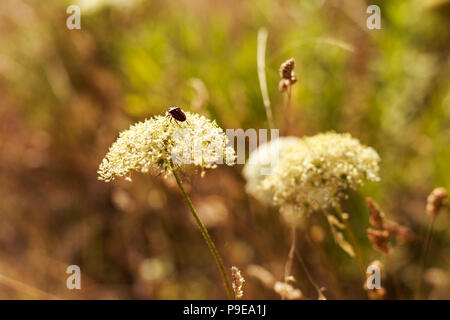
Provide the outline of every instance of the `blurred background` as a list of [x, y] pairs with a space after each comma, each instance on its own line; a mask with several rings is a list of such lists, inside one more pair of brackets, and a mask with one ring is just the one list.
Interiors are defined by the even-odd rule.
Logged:
[[[417, 238], [406, 244], [394, 244], [392, 263], [399, 279], [400, 293], [394, 291], [391, 277], [384, 281], [388, 298], [412, 298], [425, 229], [430, 220], [425, 214], [426, 197], [435, 186], [450, 187], [450, 1], [400, 0], [381, 1], [345, 0], [182, 0], [178, 1], [112, 0], [47, 1], [39, 0], [1, 0], [0, 5], [0, 299], [64, 298], [111, 299], [206, 299], [227, 298], [217, 269], [173, 179], [139, 174], [134, 175], [132, 183], [121, 181], [106, 183], [97, 180], [97, 167], [119, 133], [135, 122], [166, 111], [172, 105], [216, 119], [222, 128], [268, 128], [259, 85], [256, 60], [258, 29], [267, 27], [266, 75], [276, 126], [281, 128], [287, 115], [283, 111], [283, 96], [278, 89], [280, 63], [294, 56], [298, 81], [293, 87], [291, 115], [295, 125], [290, 134], [300, 136], [331, 130], [349, 133], [377, 150], [381, 157], [381, 182], [367, 184], [343, 202], [367, 262], [383, 258], [367, 240], [368, 214], [363, 197], [372, 196], [380, 205], [388, 218], [410, 228]], [[184, 184], [217, 245], [227, 267], [238, 266], [245, 278], [244, 299], [279, 299], [279, 295], [245, 272], [250, 265], [260, 265], [282, 281], [291, 235], [275, 208], [269, 208], [246, 194], [241, 165], [208, 171], [203, 179], [196, 171], [183, 173]], [[298, 246], [309, 272], [329, 299], [365, 298], [357, 263], [335, 244], [324, 217], [317, 214], [299, 232]], [[427, 298], [450, 299], [450, 265], [449, 212], [439, 216], [425, 274]], [[311, 299], [318, 297], [297, 260], [294, 264], [295, 286]], [[81, 30], [66, 29], [66, 7], [72, 3], [81, 6]], [[82, 273], [82, 290], [66, 289], [67, 265], [79, 265]], [[377, 4], [381, 7], [382, 30], [369, 30], [366, 26], [368, 4]]]

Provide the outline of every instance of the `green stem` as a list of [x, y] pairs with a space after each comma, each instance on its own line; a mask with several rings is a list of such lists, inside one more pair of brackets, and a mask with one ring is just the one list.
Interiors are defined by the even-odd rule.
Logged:
[[338, 215], [344, 224], [345, 227], [349, 237], [350, 243], [352, 246], [355, 253], [356, 259], [358, 261], [360, 269], [364, 280], [366, 277], [366, 268], [363, 256], [362, 255], [360, 248], [356, 240], [356, 238], [352, 230], [350, 225], [347, 220], [344, 216], [342, 211], [339, 205], [335, 205], [335, 209]]
[[224, 283], [229, 299], [233, 300], [234, 296], [232, 288], [228, 278], [226, 272], [223, 262], [209, 234], [205, 226], [198, 215], [189, 197], [183, 187], [180, 179], [174, 169], [172, 172], [174, 176], [184, 198], [191, 212], [195, 219], [206, 242], [211, 253], [216, 261]]

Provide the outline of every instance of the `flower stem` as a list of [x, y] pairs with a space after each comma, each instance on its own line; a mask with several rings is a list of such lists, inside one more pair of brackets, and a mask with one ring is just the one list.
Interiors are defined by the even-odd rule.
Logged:
[[343, 222], [349, 237], [350, 243], [352, 246], [355, 253], [356, 260], [358, 261], [361, 271], [364, 280], [366, 277], [366, 268], [362, 254], [359, 246], [356, 240], [356, 238], [352, 230], [350, 225], [344, 215], [339, 205], [335, 205], [335, 209], [339, 217], [342, 221]]
[[205, 226], [198, 215], [189, 197], [183, 187], [180, 179], [174, 169], [172, 172], [175, 178], [179, 188], [191, 212], [195, 219], [206, 242], [211, 253], [216, 261], [223, 280], [228, 297], [232, 300], [234, 299], [234, 296], [232, 288], [228, 278], [226, 272], [223, 262], [209, 234]]
[[322, 290], [316, 283], [309, 272], [298, 250], [296, 250], [295, 253], [308, 279], [315, 289], [318, 295], [318, 300], [327, 300], [322, 291]]
[[292, 276], [292, 270], [293, 260], [295, 255], [296, 241], [296, 226], [292, 224], [292, 232], [291, 237], [292, 235], [291, 242], [291, 246], [288, 254], [288, 258], [286, 263], [285, 266], [285, 282], [289, 282], [289, 277]]
[[430, 249], [431, 244], [433, 235], [434, 228], [436, 217], [436, 215], [433, 217], [429, 227], [428, 230], [425, 243], [423, 248], [420, 262], [420, 266], [418, 280], [418, 286], [417, 295], [419, 299], [422, 299], [423, 280], [423, 276], [425, 267], [426, 258]]
[[293, 118], [291, 112], [291, 106], [290, 108], [291, 102], [291, 94], [292, 88], [291, 90], [291, 85], [289, 85], [286, 92], [285, 103], [285, 110], [284, 110], [286, 117], [286, 124], [288, 132], [291, 129], [292, 125]]

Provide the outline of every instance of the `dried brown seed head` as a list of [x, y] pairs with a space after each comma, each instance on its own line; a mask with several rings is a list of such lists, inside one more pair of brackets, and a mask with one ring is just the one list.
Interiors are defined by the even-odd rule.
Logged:
[[368, 196], [365, 200], [369, 211], [370, 216], [369, 221], [372, 226], [378, 229], [384, 229], [384, 214], [380, 209], [378, 205], [369, 197]]
[[400, 225], [392, 221], [386, 219], [383, 224], [385, 229], [385, 230], [389, 231], [390, 235], [395, 238], [398, 242], [402, 243], [406, 243], [412, 241], [415, 237], [414, 233], [407, 227], [403, 226]]
[[284, 79], [290, 80], [293, 74], [293, 71], [295, 67], [295, 62], [294, 58], [290, 58], [290, 59], [282, 63], [280, 67], [280, 77]]
[[372, 244], [375, 250], [376, 250], [384, 254], [389, 254], [391, 247], [389, 240], [389, 231], [385, 230], [377, 230], [369, 228], [367, 230], [368, 237]]
[[389, 232], [389, 236], [395, 237], [398, 242], [405, 243], [410, 241], [414, 238], [414, 234], [410, 230], [409, 228], [400, 225], [395, 222], [386, 219], [384, 214], [376, 203], [370, 197], [366, 197], [366, 202], [369, 212], [370, 216], [369, 221], [371, 225], [375, 228], [379, 230], [386, 230]]
[[447, 190], [444, 188], [440, 187], [433, 190], [430, 194], [427, 199], [426, 211], [428, 215], [435, 216], [438, 214], [441, 209], [447, 205], [447, 196], [448, 198]]
[[234, 293], [236, 299], [242, 299], [243, 295], [243, 290], [242, 290], [245, 280], [241, 274], [240, 270], [236, 267], [234, 265], [231, 269], [232, 273], [232, 280], [233, 278], [232, 286]]
[[282, 63], [280, 67], [280, 75], [281, 79], [279, 83], [279, 89], [281, 92], [285, 92], [292, 85], [297, 82], [297, 78], [293, 71], [295, 67], [295, 62], [294, 58], [292, 58]]

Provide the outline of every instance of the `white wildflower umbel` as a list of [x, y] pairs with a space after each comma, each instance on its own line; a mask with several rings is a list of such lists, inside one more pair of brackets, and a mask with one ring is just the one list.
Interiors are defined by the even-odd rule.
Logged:
[[261, 187], [261, 183], [267, 176], [273, 172], [278, 164], [280, 158], [285, 151], [296, 144], [300, 139], [296, 137], [281, 137], [266, 143], [262, 144], [250, 153], [247, 163], [244, 167], [242, 173], [246, 180], [246, 192], [263, 202], [271, 205], [273, 197], [273, 192], [269, 190], [263, 190]]
[[352, 138], [350, 134], [341, 134], [330, 132], [302, 138], [296, 145], [288, 149], [283, 155], [273, 174], [267, 177], [262, 183], [262, 189], [272, 191], [274, 195], [274, 203], [281, 206], [293, 206], [301, 212], [309, 212], [337, 205], [340, 197], [344, 195], [344, 189], [353, 189], [363, 184], [364, 180], [378, 181], [379, 162], [380, 158], [374, 149], [361, 145], [357, 139]]
[[183, 186], [176, 170], [186, 164], [193, 164], [202, 168], [213, 168], [223, 160], [230, 165], [234, 163], [235, 157], [233, 148], [227, 146], [228, 140], [222, 129], [218, 127], [216, 123], [197, 114], [185, 112], [186, 121], [177, 121], [168, 113], [164, 116], [156, 116], [144, 122], [137, 123], [121, 133], [117, 141], [113, 144], [98, 170], [99, 179], [108, 182], [118, 177], [126, 176], [129, 180], [132, 171], [146, 172], [154, 171], [173, 175], [181, 192], [220, 271], [228, 297], [234, 299], [233, 289], [229, 280], [222, 260], [205, 226], [201, 220]]
[[133, 125], [127, 130], [120, 133], [119, 137], [110, 148], [108, 153], [101, 163], [98, 171], [99, 179], [108, 182], [116, 178], [126, 176], [129, 180], [131, 172], [136, 171], [145, 173], [151, 171], [162, 173], [166, 175], [178, 167], [190, 164], [199, 166], [203, 169], [214, 168], [219, 164], [224, 162], [229, 165], [234, 164], [235, 156], [233, 148], [228, 145], [228, 139], [222, 129], [213, 121], [194, 113], [185, 112], [187, 120], [181, 123], [168, 116], [156, 116]]

